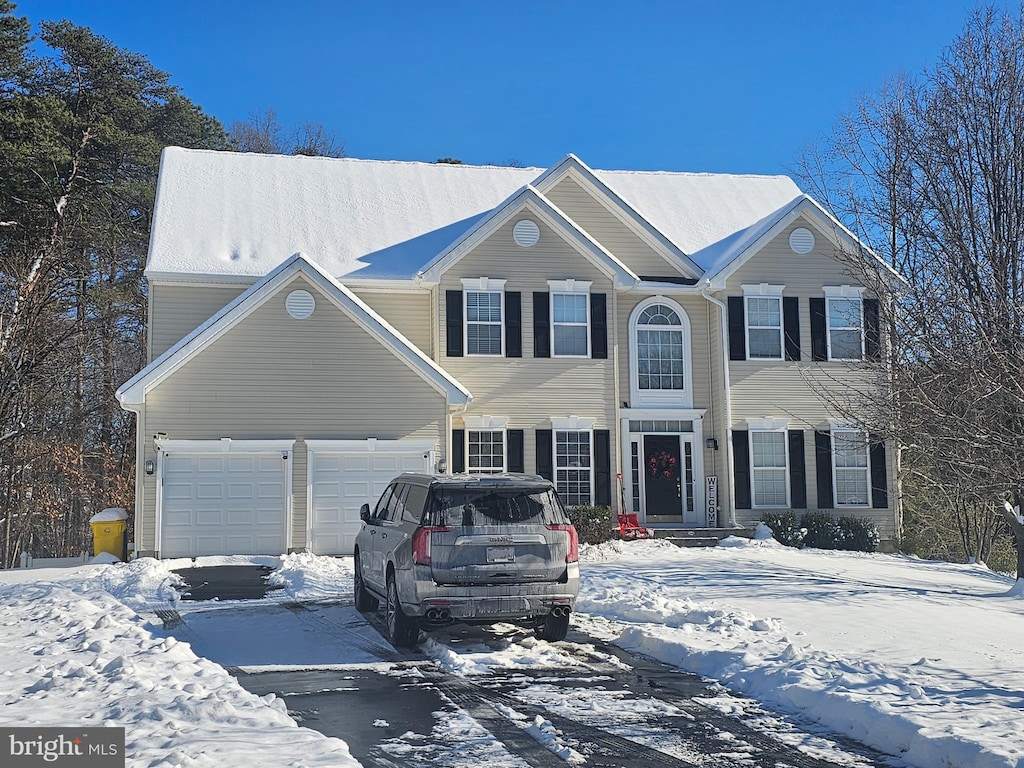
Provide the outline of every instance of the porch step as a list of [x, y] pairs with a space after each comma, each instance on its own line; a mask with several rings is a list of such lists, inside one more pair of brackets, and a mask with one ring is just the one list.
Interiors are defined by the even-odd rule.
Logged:
[[692, 529], [680, 528], [676, 529], [654, 528], [655, 538], [668, 540], [680, 547], [710, 547], [717, 546], [720, 541], [730, 536], [736, 535], [749, 537], [751, 532], [744, 529]]

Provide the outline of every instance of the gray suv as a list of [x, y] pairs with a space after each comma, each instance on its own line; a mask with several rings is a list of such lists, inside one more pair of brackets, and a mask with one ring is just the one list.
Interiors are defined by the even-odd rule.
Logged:
[[392, 481], [372, 511], [366, 503], [361, 510], [362, 525], [356, 539], [354, 555], [354, 589], [356, 606], [361, 612], [375, 612], [384, 601], [388, 636], [396, 647], [416, 644], [421, 629], [427, 631], [462, 622], [472, 624], [510, 622], [534, 628], [537, 637], [554, 642], [565, 638], [579, 586], [578, 537], [551, 482], [538, 476], [512, 474], [492, 475], [439, 475], [405, 474]]

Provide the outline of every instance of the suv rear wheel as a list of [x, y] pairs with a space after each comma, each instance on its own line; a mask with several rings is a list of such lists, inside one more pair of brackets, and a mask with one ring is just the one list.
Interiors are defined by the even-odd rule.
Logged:
[[387, 581], [386, 618], [386, 625], [388, 636], [394, 646], [399, 647], [415, 645], [418, 639], [419, 631], [419, 622], [416, 617], [405, 614], [400, 604], [394, 575], [390, 574]]
[[360, 556], [357, 551], [355, 554], [354, 573], [354, 597], [356, 609], [362, 612], [373, 612], [377, 610], [379, 606], [379, 602], [377, 598], [370, 594], [366, 589], [361, 570], [360, 560]]
[[569, 615], [567, 611], [564, 615], [547, 614], [542, 623], [538, 624], [535, 630], [535, 634], [537, 638], [547, 641], [552, 642], [562, 641], [566, 638], [569, 625]]

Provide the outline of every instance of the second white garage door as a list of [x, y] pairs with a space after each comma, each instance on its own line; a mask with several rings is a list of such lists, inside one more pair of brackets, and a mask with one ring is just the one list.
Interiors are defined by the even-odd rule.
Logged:
[[309, 482], [308, 539], [311, 552], [324, 555], [352, 554], [360, 524], [359, 511], [362, 504], [368, 503], [372, 508], [391, 480], [404, 472], [431, 472], [434, 464], [434, 443], [415, 440], [369, 440], [365, 441], [307, 441]]

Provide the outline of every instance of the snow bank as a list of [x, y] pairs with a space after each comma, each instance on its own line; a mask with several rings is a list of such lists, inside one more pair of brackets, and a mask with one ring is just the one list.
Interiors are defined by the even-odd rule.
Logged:
[[[992, 660], [1013, 659], [1024, 622], [1017, 600], [1008, 604], [992, 587], [992, 574], [916, 560], [918, 585], [906, 577], [915, 561], [891, 556], [802, 552], [764, 542], [734, 542], [727, 549], [667, 549], [644, 542], [619, 543], [589, 553], [577, 611], [617, 623], [620, 645], [723, 683], [729, 688], [789, 712], [796, 713], [920, 767], [1007, 768], [1024, 764], [1024, 738], [1018, 726], [1024, 695], [1024, 675], [1010, 664], [1002, 670]], [[978, 666], [976, 656], [983, 647], [993, 656], [987, 665]], [[961, 633], [949, 634], [950, 622], [969, 621]], [[889, 642], [887, 633], [902, 635]], [[770, 615], [778, 609], [785, 619]]]

